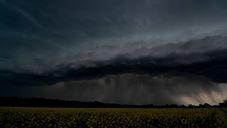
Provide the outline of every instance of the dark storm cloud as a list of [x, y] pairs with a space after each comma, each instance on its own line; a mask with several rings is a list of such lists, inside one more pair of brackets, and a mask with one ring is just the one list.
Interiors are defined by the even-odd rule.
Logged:
[[[71, 0], [63, 1], [59, 0], [51, 1], [40, 0], [36, 1], [22, 0], [0, 0], [1, 9], [0, 20], [0, 36], [1, 40], [0, 47], [0, 58], [6, 58], [0, 65], [0, 69], [18, 70], [34, 72], [44, 72], [55, 68], [60, 65], [66, 65], [76, 63], [72, 65], [84, 65], [84, 60], [89, 61], [107, 60], [125, 53], [130, 56], [134, 56], [133, 51], [143, 47], [152, 47], [156, 45], [175, 42], [177, 43], [194, 39], [202, 38], [206, 36], [221, 35], [226, 35], [226, 21], [227, 5], [224, 0], [212, 1], [214, 0], [189, 0], [185, 1], [177, 0], [162, 0], [158, 1], [152, 0], [116, 0], [112, 1], [100, 0], [96, 1], [88, 0]], [[142, 53], [147, 49], [142, 49], [136, 53]], [[208, 44], [208, 47], [213, 47]], [[203, 49], [198, 49], [202, 51]]]
[[[11, 85], [15, 86], [19, 85], [24, 86], [32, 86], [51, 85], [60, 82], [75, 80], [88, 79], [95, 79], [106, 75], [113, 74], [135, 73], [142, 74], [147, 74], [153, 76], [162, 74], [183, 75], [197, 75], [205, 77], [211, 81], [219, 83], [227, 82], [226, 79], [227, 68], [226, 66], [227, 60], [226, 37], [219, 36], [209, 37], [199, 40], [194, 40], [187, 42], [174, 44], [170, 44], [160, 45], [151, 49], [141, 48], [133, 53], [136, 54], [132, 57], [125, 55], [118, 56], [112, 59], [105, 61], [100, 61], [98, 60], [89, 62], [86, 64], [78, 67], [74, 67], [75, 62], [72, 65], [60, 66], [56, 69], [48, 72], [42, 73], [35, 73], [24, 71], [15, 71], [1, 70], [0, 75], [0, 82], [4, 85]], [[150, 52], [144, 53], [143, 49]], [[203, 51], [199, 50], [203, 48]]]
[[[217, 103], [217, 98], [211, 93], [222, 93], [222, 91], [218, 85], [209, 81], [209, 80], [202, 78], [204, 77], [192, 76], [183, 77], [181, 76], [157, 75], [153, 77], [148, 75], [128, 74], [123, 74], [121, 75], [108, 75], [104, 77], [98, 79], [92, 80], [84, 80], [65, 83], [60, 84], [57, 86], [62, 86], [68, 94], [77, 99], [84, 101], [88, 101], [95, 100], [104, 102], [128, 104], [147, 104], [151, 103], [158, 104], [169, 104], [173, 103], [175, 104], [195, 102], [196, 103], [204, 103], [207, 99], [211, 103]], [[187, 97], [192, 101], [185, 101]]]
[[[46, 94], [53, 88], [59, 95], [53, 93], [59, 97], [63, 88], [56, 91], [56, 84], [63, 83], [79, 94], [74, 98], [85, 100], [93, 100], [89, 97], [99, 100], [124, 103], [146, 103], [151, 102], [158, 103], [177, 103], [173, 97], [182, 96], [185, 91], [184, 88], [188, 88], [192, 92], [198, 88], [199, 93], [206, 92], [206, 94], [217, 88], [214, 83], [221, 83], [226, 82], [227, 44], [227, 4], [226, 0], [134, 0], [69, 0], [65, 1], [59, 0], [50, 1], [44, 0], [0, 0], [0, 86], [6, 93], [19, 95], [19, 90], [24, 93], [23, 89], [32, 92], [31, 95], [41, 95], [43, 89], [48, 88]], [[110, 77], [117, 83], [113, 85], [107, 82], [100, 84], [100, 80]], [[112, 89], [117, 90], [108, 95], [103, 95], [103, 99], [96, 96]], [[170, 82], [168, 78], [156, 78], [164, 74], [174, 76]], [[189, 81], [197, 81], [197, 76], [204, 78], [201, 83], [195, 84]], [[141, 75], [142, 78], [138, 78], [133, 75], [123, 75], [126, 73]], [[140, 92], [136, 95], [135, 91], [140, 88], [139, 80], [142, 84]], [[172, 96], [168, 93], [157, 90], [170, 90], [173, 94]], [[140, 98], [144, 94], [148, 94], [148, 98], [143, 100]], [[186, 99], [189, 97], [193, 97], [193, 93], [186, 93]], [[134, 100], [132, 94], [139, 98], [141, 102]], [[91, 88], [95, 90], [87, 97]], [[113, 93], [120, 90], [123, 90], [115, 95]], [[150, 94], [148, 90], [156, 90]], [[123, 97], [122, 101], [118, 101], [119, 97]], [[123, 95], [128, 90], [129, 95]], [[159, 100], [154, 100], [157, 94]], [[205, 82], [208, 86], [206, 91]], [[67, 97], [72, 99], [73, 95]], [[122, 79], [129, 79], [124, 82]], [[166, 83], [161, 83], [161, 81], [166, 81]], [[92, 83], [96, 84], [92, 88]], [[179, 75], [183, 78], [178, 79]], [[129, 81], [134, 82], [138, 84], [134, 84]], [[193, 76], [193, 79], [188, 76]]]
[[212, 82], [203, 77], [197, 76], [192, 76], [182, 77], [184, 76], [163, 75], [149, 76], [151, 75], [128, 74], [123, 74], [119, 75], [108, 75], [100, 78], [89, 80], [84, 80], [65, 82], [58, 83], [54, 85], [42, 87], [38, 86], [23, 86], [19, 87], [17, 86], [4, 87], [0, 87], [1, 95], [6, 96], [12, 96], [41, 97], [66, 99], [69, 100], [69, 99], [83, 101], [99, 101], [107, 103], [135, 104], [197, 104], [206, 102], [212, 104], [216, 104], [227, 98], [225, 94], [226, 94], [226, 86], [222, 86], [218, 84]]

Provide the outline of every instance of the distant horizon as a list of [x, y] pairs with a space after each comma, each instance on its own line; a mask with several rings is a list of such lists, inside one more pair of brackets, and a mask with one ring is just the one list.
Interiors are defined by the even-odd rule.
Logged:
[[[1, 96], [3, 97], [0, 97], [0, 101], [2, 101], [4, 102], [0, 104], [0, 106], [3, 104], [7, 105], [8, 101], [12, 101], [11, 100], [13, 101], [9, 103], [14, 103], [15, 100], [18, 100], [24, 102], [22, 101], [26, 101], [30, 100], [29, 101], [28, 103], [33, 100], [35, 101], [38, 100], [57, 101], [70, 102], [87, 103], [93, 103], [108, 105], [131, 106], [137, 107], [148, 106], [152, 105], [153, 107], [157, 106], [156, 107], [160, 106], [161, 107], [176, 105], [177, 107], [181, 107], [185, 106], [186, 107], [190, 107], [191, 105], [197, 107], [205, 105], [210, 105], [210, 107], [213, 107], [218, 106], [223, 103], [227, 104], [227, 99], [217, 104], [202, 103], [200, 104], [126, 104], [112, 103], [96, 101], [81, 101], [70, 99], [63, 99], [53, 98], [37, 97], [23, 97], [13, 96], [9, 97], [5, 96]], [[65, 106], [60, 104], [59, 104], [59, 106]], [[4, 101], [7, 101], [5, 104]], [[30, 104], [31, 106], [34, 104]], [[19, 106], [21, 105], [19, 104], [18, 104]], [[28, 104], [27, 104], [28, 106], [30, 105]], [[46, 105], [44, 104], [43, 104], [44, 106]], [[49, 105], [47, 104], [46, 104], [47, 106]], [[14, 105], [16, 105], [15, 103]], [[12, 106], [13, 108], [13, 105]]]

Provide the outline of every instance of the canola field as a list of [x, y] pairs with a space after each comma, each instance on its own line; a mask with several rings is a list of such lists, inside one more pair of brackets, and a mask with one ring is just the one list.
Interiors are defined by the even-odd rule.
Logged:
[[226, 128], [227, 118], [227, 109], [209, 108], [177, 108], [155, 109], [128, 109], [124, 108], [120, 109], [116, 108], [111, 109], [111, 108], [53, 108], [18, 108], [0, 107], [0, 128]]

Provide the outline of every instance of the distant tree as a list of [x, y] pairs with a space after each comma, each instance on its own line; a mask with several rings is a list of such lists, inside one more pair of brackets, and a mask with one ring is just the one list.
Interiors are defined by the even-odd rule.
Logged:
[[190, 108], [194, 108], [195, 106], [191, 104], [189, 104], [188, 107]]
[[207, 103], [203, 103], [205, 104], [200, 104], [199, 107], [203, 108], [207, 108], [211, 107], [211, 105]]
[[219, 107], [227, 107], [227, 100], [223, 100], [225, 101], [223, 103], [219, 103]]

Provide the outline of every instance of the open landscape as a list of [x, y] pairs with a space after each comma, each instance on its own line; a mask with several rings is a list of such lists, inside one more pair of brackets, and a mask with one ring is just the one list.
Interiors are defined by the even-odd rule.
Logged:
[[227, 128], [227, 0], [0, 0], [0, 128]]
[[140, 108], [34, 108], [12, 107], [0, 107], [0, 127], [3, 128], [226, 128], [227, 120], [227, 109], [215, 108], [167, 108], [163, 109], [159, 108], [146, 109]]

